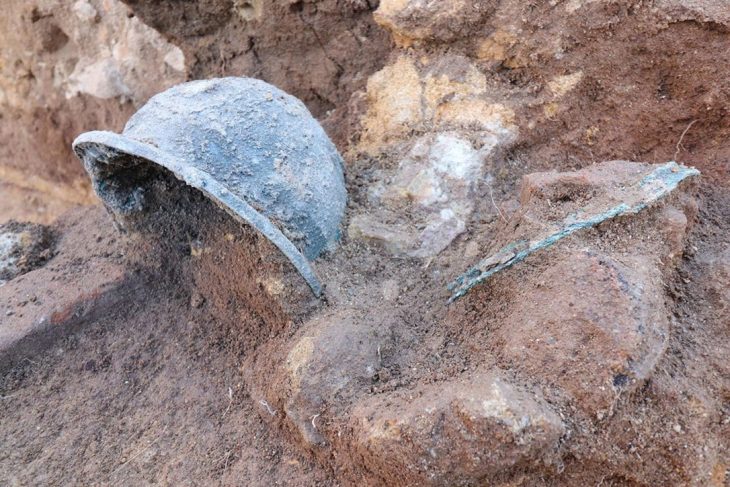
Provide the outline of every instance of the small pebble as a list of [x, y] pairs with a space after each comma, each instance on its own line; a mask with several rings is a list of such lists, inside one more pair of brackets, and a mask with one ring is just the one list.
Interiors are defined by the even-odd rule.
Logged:
[[398, 280], [390, 279], [385, 281], [382, 285], [382, 292], [383, 298], [387, 301], [394, 301], [399, 295], [399, 285]]
[[197, 292], [193, 292], [190, 299], [190, 306], [193, 308], [199, 308], [204, 304], [205, 300], [205, 299], [201, 294]]

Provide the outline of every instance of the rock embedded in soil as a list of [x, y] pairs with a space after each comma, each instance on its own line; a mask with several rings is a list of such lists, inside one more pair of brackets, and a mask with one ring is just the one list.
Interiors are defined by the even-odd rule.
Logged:
[[331, 446], [336, 440], [331, 429], [327, 430], [317, 426], [316, 416], [320, 425], [340, 422], [344, 419], [333, 415], [354, 397], [370, 388], [383, 366], [383, 355], [392, 348], [394, 338], [388, 327], [372, 323], [368, 325], [361, 321], [364, 315], [362, 311], [342, 309], [318, 317], [304, 324], [305, 334], [294, 343], [280, 368], [281, 377], [270, 395], [284, 401], [283, 408], [287, 419], [306, 447], [319, 446]]
[[589, 250], [555, 250], [549, 257], [549, 266], [531, 274], [507, 305], [509, 312], [492, 331], [490, 339], [494, 342], [501, 360], [527, 377], [539, 378], [563, 389], [585, 413], [602, 418], [611, 412], [613, 402], [622, 394], [631, 394], [649, 378], [666, 348], [669, 336], [669, 325], [659, 273], [646, 268], [639, 259], [621, 262], [605, 254]]
[[[389, 159], [397, 162], [397, 167], [377, 170], [375, 182], [368, 188], [368, 210], [353, 216], [348, 231], [350, 237], [377, 243], [396, 255], [423, 258], [430, 258], [440, 253], [458, 236], [465, 232], [474, 210], [476, 195], [489, 177], [489, 168], [516, 139], [517, 131], [511, 110], [499, 102], [488, 92], [484, 76], [467, 57], [450, 55], [430, 57], [426, 55], [417, 61], [403, 53], [391, 64], [371, 77], [368, 83], [368, 111], [362, 123], [363, 129], [358, 150], [373, 155], [386, 154]], [[422, 135], [412, 136], [413, 131]]]
[[405, 223], [382, 224], [377, 212], [357, 215], [352, 220], [349, 229], [350, 236], [380, 243], [397, 255], [424, 258], [436, 255], [446, 248], [456, 237], [465, 231], [467, 222], [474, 209], [474, 196], [480, 181], [485, 177], [485, 161], [495, 149], [494, 145], [486, 144], [477, 149], [458, 133], [444, 132], [436, 134], [429, 134], [416, 139], [410, 150], [400, 162], [398, 168], [392, 176], [372, 186], [369, 191], [372, 204], [397, 214], [408, 208], [413, 219], [419, 223], [420, 231]]
[[[421, 384], [399, 391], [398, 383], [419, 356], [417, 343], [397, 321], [390, 326], [368, 318], [372, 313], [354, 309], [341, 309], [317, 317], [303, 324], [299, 336], [288, 343], [284, 361], [269, 358], [278, 372], [273, 379], [256, 377], [254, 397], [259, 395], [277, 414], [268, 418], [276, 421], [283, 411], [283, 425], [293, 433], [296, 441], [327, 463], [335, 453], [337, 469], [346, 466], [377, 483], [444, 485], [475, 482], [489, 475], [505, 475], [517, 470], [549, 465], [557, 459], [558, 442], [566, 431], [560, 416], [535, 394], [511, 383], [496, 371], [479, 371], [464, 377], [451, 378], [437, 384]], [[266, 368], [270, 365], [259, 362], [256, 366]]]
[[474, 485], [486, 478], [505, 477], [539, 464], [549, 464], [557, 458], [559, 441], [566, 430], [558, 414], [535, 395], [519, 389], [494, 373], [476, 372], [470, 377], [422, 386], [416, 390], [401, 393], [396, 396], [376, 396], [357, 407], [351, 414], [351, 425], [354, 437], [352, 448], [360, 457], [364, 467], [372, 471], [386, 484], [411, 485]]
[[395, 41], [401, 46], [406, 47], [429, 41], [446, 42], [454, 41], [468, 35], [471, 30], [483, 24], [488, 16], [494, 12], [498, 2], [491, 0], [462, 0], [442, 1], [420, 0], [382, 0], [374, 14], [375, 20], [383, 27], [390, 31]]
[[41, 265], [52, 256], [52, 238], [50, 229], [44, 226], [30, 223], [11, 222], [0, 225], [0, 285]]
[[715, 22], [726, 26], [730, 26], [730, 11], [727, 7], [727, 3], [723, 0], [658, 0], [655, 5], [658, 8], [676, 18], [691, 20], [700, 20], [706, 22]]
[[[367, 113], [361, 122], [363, 130], [357, 150], [372, 155], [381, 154], [400, 142], [411, 141], [413, 132], [459, 131], [466, 137], [471, 136], [477, 143], [485, 138], [485, 143], [494, 145], [511, 142], [516, 136], [515, 114], [511, 108], [504, 104], [497, 93], [490, 93], [484, 74], [470, 58], [454, 54], [437, 55], [426, 53], [420, 58], [402, 52], [394, 61], [370, 77], [367, 84]], [[491, 138], [497, 138], [497, 144], [493, 143]]]

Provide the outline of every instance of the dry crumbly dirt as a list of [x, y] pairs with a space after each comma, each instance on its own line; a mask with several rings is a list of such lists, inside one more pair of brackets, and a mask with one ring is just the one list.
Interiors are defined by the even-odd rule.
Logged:
[[[416, 428], [403, 432], [402, 450], [376, 450], [363, 425], [394, 412], [409, 415], [408, 404], [439, 389], [479, 379], [485, 370], [497, 371], [521, 394], [531, 394], [559, 416], [564, 428], [546, 458], [531, 463], [529, 454], [500, 474], [474, 473], [484, 485], [728, 485], [730, 437], [730, 213], [729, 82], [726, 75], [728, 26], [694, 19], [668, 22], [645, 2], [592, 2], [572, 16], [540, 2], [504, 2], [483, 28], [486, 33], [506, 18], [523, 20], [523, 39], [508, 46], [505, 59], [480, 65], [514, 108], [521, 131], [517, 145], [494, 165], [494, 195], [481, 188], [475, 220], [450, 248], [428, 262], [394, 258], [381, 248], [345, 239], [341, 248], [317, 263], [317, 271], [326, 286], [327, 302], [311, 302], [303, 283], [258, 235], [231, 222], [225, 214], [194, 192], [160, 175], [159, 210], [152, 215], [124, 259], [144, 276], [145, 296], [56, 342], [50, 349], [15, 366], [0, 377], [0, 482], [10, 485], [120, 484], [261, 485], [417, 485], [424, 479], [401, 465], [419, 457], [418, 446], [431, 440]], [[130, 2], [137, 15], [181, 46], [193, 62], [192, 77], [243, 73], [268, 79], [305, 100], [344, 150], [357, 134], [358, 109], [349, 95], [364, 87], [366, 74], [378, 68], [390, 49], [388, 38], [372, 21], [368, 2], [281, 2], [263, 22], [265, 35], [253, 43], [241, 21], [231, 18], [228, 2]], [[610, 372], [616, 388], [587, 394], [574, 384], [603, 372], [586, 357], [578, 357], [564, 382], [556, 381], [539, 344], [521, 357], [509, 344], [539, 332], [526, 327], [519, 337], [502, 330], [513, 312], [532, 318], [547, 314], [528, 309], [532, 293], [552, 289], [558, 302], [591, 287], [541, 285], [553, 269], [582, 273], [566, 263], [586, 248], [617, 260], [646, 252], [654, 305], [669, 326], [663, 353], [649, 378], [630, 383], [627, 375]], [[489, 251], [523, 219], [517, 196], [522, 175], [545, 170], [569, 171], [614, 158], [658, 163], [675, 158], [704, 172], [698, 185], [682, 188], [696, 208], [675, 198], [637, 217], [629, 216], [570, 239], [558, 249], [536, 255], [447, 308], [445, 284]], [[351, 153], [347, 162], [349, 214], [363, 210], [373, 167], [385, 162]], [[688, 227], [679, 232], [680, 251], [670, 259], [662, 241], [666, 212], [685, 215]], [[545, 85], [555, 77], [578, 71], [583, 73], [577, 88], [555, 104]], [[571, 41], [561, 59], [540, 55], [538, 47], [558, 35]], [[101, 218], [113, 233], [110, 219], [96, 215], [62, 230], [97, 235]], [[471, 483], [465, 467], [462, 477], [442, 473], [441, 484]], [[320, 369], [304, 366], [308, 349], [320, 354]], [[469, 38], [453, 40], [448, 49], [471, 52]], [[442, 444], [460, 451], [447, 422]], [[347, 385], [334, 389], [342, 371], [351, 375]], [[67, 249], [82, 263], [87, 249]], [[289, 37], [304, 36], [300, 53]], [[598, 350], [607, 343], [599, 336], [590, 336]], [[446, 48], [435, 44], [424, 49], [433, 55]], [[502, 222], [492, 198], [511, 223]], [[376, 39], [363, 45], [349, 36]]]
[[[242, 358], [269, 336], [287, 329], [283, 311], [269, 300], [261, 300], [261, 278], [275, 278], [284, 264], [269, 242], [247, 228], [242, 227], [198, 193], [181, 185], [168, 175], [153, 175], [154, 206], [170, 210], [154, 212], [130, 237], [118, 239], [113, 220], [99, 207], [85, 210], [86, 216], [74, 215], [71, 227], [63, 219], [58, 226], [64, 231], [90, 235], [107, 244], [105, 252], [124, 257], [130, 272], [143, 275], [143, 290], [104, 317], [56, 343], [42, 355], [27, 357], [11, 370], [3, 370], [1, 405], [4, 427], [0, 470], [5, 485], [50, 485], [91, 484], [138, 485], [146, 483], [186, 484], [237, 483], [244, 478], [249, 485], [300, 485], [329, 484], [326, 473], [269, 431], [257, 412], [262, 406], [250, 397], [245, 387]], [[81, 265], [100, 250], [96, 244], [85, 248], [64, 248], [58, 258], [68, 266]], [[34, 292], [33, 272], [25, 275], [26, 286], [17, 291], [18, 297]], [[304, 301], [311, 301], [303, 281], [289, 296], [305, 295]], [[153, 225], [165, 238], [150, 237], [144, 225]], [[59, 275], [73, 270], [58, 266], [50, 261]]]

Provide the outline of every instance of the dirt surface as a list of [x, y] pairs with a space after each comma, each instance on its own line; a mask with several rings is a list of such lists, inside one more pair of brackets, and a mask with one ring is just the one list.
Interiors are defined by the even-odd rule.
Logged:
[[[371, 190], [400, 166], [412, 140], [435, 128], [404, 123], [397, 142], [379, 151], [363, 150], [360, 137], [371, 94], [366, 78], [383, 64], [409, 58], [419, 69], [443, 75], [433, 89], [449, 101], [462, 95], [447, 84], [474, 66], [486, 95], [503, 104], [519, 134], [490, 157], [483, 176], [467, 193], [473, 204], [466, 227], [442, 252], [427, 258], [403, 258], [382, 245], [344, 233], [341, 247], [315, 263], [327, 299], [314, 301], [303, 282], [268, 242], [162, 172], [151, 176], [154, 198], [150, 211], [121, 238], [131, 246], [122, 262], [142, 275], [143, 295], [54, 343], [50, 349], [3, 372], [0, 382], [0, 481], [5, 484], [440, 485], [730, 485], [730, 222], [728, 122], [728, 20], [714, 7], [702, 10], [680, 1], [491, 2], [473, 23], [436, 9], [433, 30], [421, 28], [425, 17], [404, 12], [380, 15], [397, 44], [371, 19], [374, 2], [129, 2], [135, 14], [184, 49], [191, 77], [243, 74], [259, 76], [304, 99], [347, 155], [348, 212], [344, 228], [357, 216], [377, 211]], [[451, 306], [446, 285], [478, 260], [585, 205], [602, 203], [606, 188], [649, 168], [643, 164], [594, 165], [616, 159], [656, 163], [674, 159], [701, 169], [702, 176], [640, 214], [621, 217], [575, 235], [485, 282]], [[54, 230], [96, 236], [102, 217], [98, 215]], [[48, 262], [87, 262], [91, 251], [80, 245]], [[401, 204], [388, 223], [410, 226], [410, 206]], [[33, 270], [23, 278], [35, 285]]]
[[[96, 272], [86, 264], [107, 255], [113, 260], [124, 258], [129, 273], [141, 275], [143, 289], [131, 293], [134, 298], [108, 308], [108, 316], [90, 321], [77, 333], [56, 341], [50, 349], [3, 370], [1, 405], [5, 429], [2, 434], [2, 482], [9, 485], [110, 483], [136, 486], [145, 482], [206, 484], [216, 480], [231, 485], [244, 478], [249, 485], [289, 485], [294, 478], [301, 485], [328, 485], [325, 473], [269, 431], [256, 413], [263, 406], [250, 397], [245, 387], [243, 357], [271, 335], [285, 333], [289, 325], [281, 308], [301, 294], [305, 303], [312, 300], [305, 282], [292, 269], [278, 270], [285, 264], [270, 242], [238, 224], [195, 191], [160, 173], [149, 194], [154, 207], [169, 211], [153, 211], [144, 221], [132, 226], [134, 234], [119, 240], [111, 218], [97, 207], [61, 221], [55, 230], [74, 236], [97, 235], [91, 245], [61, 245], [61, 252], [46, 265], [59, 276]], [[281, 307], [264, 298], [266, 287], [261, 278], [274, 279], [282, 273], [288, 277], [277, 293], [291, 288], [290, 282], [300, 289], [282, 294]], [[13, 293], [20, 297], [32, 292], [35, 285], [47, 277], [31, 272]], [[14, 313], [22, 313], [26, 303], [9, 297]], [[95, 263], [96, 270], [108, 276], [104, 262]], [[164, 233], [150, 235], [147, 224]], [[69, 454], [79, 462], [70, 466]], [[117, 441], [122, 436], [128, 439], [126, 445]], [[297, 314], [305, 316], [300, 302]]]
[[137, 485], [153, 483], [176, 484], [329, 485], [329, 476], [271, 430], [259, 417], [260, 404], [249, 396], [242, 381], [242, 362], [232, 351], [230, 334], [240, 338], [211, 319], [206, 308], [191, 308], [189, 296], [166, 291], [163, 281], [152, 282], [144, 300], [125, 304], [73, 336], [60, 341], [42, 357], [35, 357], [2, 376], [2, 408], [3, 426], [0, 476], [4, 485], [68, 485], [91, 484]]
[[[315, 320], [288, 319], [261, 283], [250, 288], [255, 279], [230, 280], [230, 275], [249, 276], [262, 268], [250, 264], [266, 255], [267, 245], [255, 252], [257, 236], [233, 223], [226, 215], [194, 192], [161, 179], [169, 200], [146, 221], [166, 230], [164, 240], [132, 249], [125, 259], [146, 276], [143, 296], [54, 344], [51, 349], [4, 372], [2, 383], [3, 480], [11, 485], [85, 483], [209, 483], [261, 485], [327, 485], [331, 483], [410, 484], [420, 478], [391, 467], [417, 460], [417, 456], [378, 466], [380, 455], [369, 448], [357, 419], [392, 413], [401, 419], [409, 415], [396, 409], [417, 396], [428, 402], [429, 387], [436, 386], [439, 396], [472, 391], [487, 371], [503, 373], [507, 384], [520, 384], [511, 394], [527, 394], [539, 401], [522, 412], [533, 418], [548, 417], [545, 408], [555, 409], [557, 416], [542, 429], [546, 439], [571, 438], [541, 467], [495, 460], [503, 479], [525, 485], [583, 485], [605, 476], [616, 485], [649, 484], [657, 477], [678, 485], [722, 480], [722, 455], [727, 437], [727, 304], [727, 269], [708, 257], [725, 244], [727, 210], [710, 199], [712, 188], [702, 187], [698, 220], [688, 237], [690, 251], [666, 277], [674, 319], [665, 352], [649, 382], [609, 375], [616, 389], [607, 396], [608, 408], [602, 411], [555, 385], [552, 372], [521, 371], [536, 363], [540, 347], [510, 366], [494, 324], [509, 322], [484, 312], [502, 300], [516, 299], [515, 285], [529, 295], [529, 281], [548, 279], [544, 272], [559, 272], [562, 255], [593, 240], [604, 253], [612, 247], [631, 249], [667, 210], [665, 204], [639, 219], [612, 223], [510, 271], [450, 308], [445, 307], [445, 277], [437, 270], [466, 259], [459, 249], [439, 257], [431, 269], [355, 244], [347, 244], [336, 254], [320, 263], [319, 270], [328, 281], [328, 305], [321, 305]], [[545, 445], [532, 432], [510, 456], [529, 459]], [[97, 217], [81, 219], [65, 231], [97, 233]], [[596, 370], [577, 368], [571, 374], [600, 381], [587, 391], [600, 392], [601, 382]], [[229, 236], [249, 240], [249, 245], [221, 245]], [[450, 443], [460, 435], [443, 438], [451, 453], [462, 443]], [[455, 468], [469, 478], [465, 456]], [[402, 446], [423, 440], [414, 430]], [[583, 363], [596, 364], [595, 344]], [[84, 248], [73, 251], [72, 262], [84, 259]], [[700, 448], [689, 456], [684, 444]], [[498, 309], [520, 309], [500, 302]], [[531, 339], [525, 331], [511, 338]], [[557, 295], [543, 286], [543, 295]]]
[[700, 168], [711, 181], [724, 185], [728, 177], [728, 147], [725, 143], [729, 130], [727, 110], [730, 87], [720, 68], [728, 54], [721, 46], [725, 44], [728, 32], [727, 24], [699, 21], [694, 18], [670, 21], [651, 9], [624, 6], [619, 2], [598, 2], [581, 16], [565, 18], [560, 24], [541, 29], [546, 12], [540, 8], [530, 11], [527, 24], [538, 31], [536, 42], [560, 31], [562, 38], [575, 36], [575, 43], [560, 60], [543, 58], [514, 69], [499, 70], [511, 83], [533, 92], [540, 85], [545, 96], [545, 83], [551, 76], [582, 72], [582, 80], [573, 92], [559, 103], [556, 114], [546, 105], [526, 110], [521, 116], [534, 122], [535, 129], [528, 132], [515, 150], [515, 157], [531, 160], [541, 168], [574, 167], [618, 157], [649, 162], [662, 162], [675, 159]]

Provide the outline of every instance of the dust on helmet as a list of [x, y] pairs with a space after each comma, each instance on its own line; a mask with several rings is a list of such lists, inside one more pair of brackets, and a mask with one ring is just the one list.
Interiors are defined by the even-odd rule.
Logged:
[[316, 295], [320, 295], [321, 287], [309, 262], [336, 245], [346, 200], [342, 160], [335, 147], [301, 101], [269, 84], [256, 79], [230, 77], [182, 83], [154, 96], [130, 118], [121, 134], [104, 131], [82, 133], [73, 143], [74, 150], [90, 175], [94, 189], [112, 213], [123, 216], [144, 209], [144, 188], [142, 182], [126, 183], [121, 180], [121, 172], [130, 169], [121, 162], [131, 156], [152, 162], [168, 170], [177, 178], [200, 191], [231, 214], [255, 228], [279, 248], [305, 279]]

